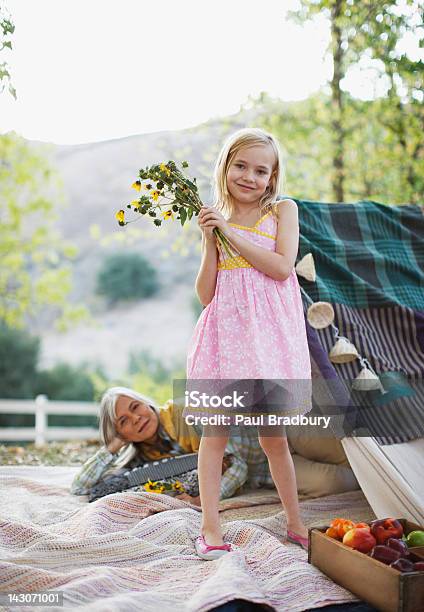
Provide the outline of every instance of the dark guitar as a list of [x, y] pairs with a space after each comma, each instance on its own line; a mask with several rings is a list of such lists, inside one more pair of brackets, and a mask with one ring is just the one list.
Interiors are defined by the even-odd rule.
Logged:
[[152, 481], [163, 480], [167, 478], [180, 475], [193, 470], [197, 469], [198, 453], [192, 453], [163, 459], [146, 463], [142, 466], [128, 470], [101, 480], [91, 488], [89, 495], [89, 503], [107, 495], [123, 491], [132, 487], [145, 484], [150, 480]]

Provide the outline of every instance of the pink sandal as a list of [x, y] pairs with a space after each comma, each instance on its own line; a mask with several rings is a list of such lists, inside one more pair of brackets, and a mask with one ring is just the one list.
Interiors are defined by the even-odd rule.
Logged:
[[292, 543], [301, 546], [304, 550], [308, 551], [308, 544], [309, 540], [307, 537], [305, 538], [301, 536], [290, 530], [287, 530], [287, 540]]
[[219, 546], [213, 546], [207, 544], [203, 535], [201, 535], [196, 538], [195, 542], [195, 546], [196, 554], [201, 558], [205, 560], [215, 560], [221, 557], [227, 553], [232, 551], [231, 544], [226, 544]]

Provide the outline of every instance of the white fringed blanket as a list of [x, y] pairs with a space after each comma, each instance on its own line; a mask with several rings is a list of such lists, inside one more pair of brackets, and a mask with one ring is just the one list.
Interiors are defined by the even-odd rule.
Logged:
[[[64, 592], [64, 608], [47, 608], [51, 610], [82, 609], [86, 611], [112, 612], [205, 611], [237, 598], [265, 604], [278, 611], [296, 611], [355, 600], [354, 596], [334, 583], [307, 562], [307, 553], [295, 545], [280, 543], [285, 535], [285, 518], [274, 491], [259, 492], [221, 502], [225, 538], [237, 546], [237, 550], [214, 562], [201, 561], [194, 553], [193, 541], [200, 531], [200, 510], [165, 495], [146, 493], [119, 493], [88, 504], [85, 497], [73, 497], [68, 492], [75, 468], [1, 467], [0, 472], [0, 592], [32, 592], [56, 590]], [[337, 516], [346, 516], [356, 521], [375, 518], [361, 491], [357, 491], [324, 498], [302, 501], [302, 517], [308, 526], [321, 525]]]

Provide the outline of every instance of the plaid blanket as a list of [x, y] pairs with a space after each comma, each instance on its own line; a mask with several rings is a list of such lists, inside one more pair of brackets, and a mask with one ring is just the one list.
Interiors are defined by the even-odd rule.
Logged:
[[328, 384], [334, 385], [334, 378], [338, 376], [346, 391], [340, 405], [345, 417], [345, 434], [375, 436], [380, 444], [403, 442], [424, 436], [424, 213], [418, 205], [390, 206], [368, 201], [351, 204], [330, 204], [296, 200], [299, 208], [300, 236], [300, 259], [309, 252], [313, 254], [318, 279], [313, 283], [299, 276], [304, 302], [305, 312], [312, 302], [327, 301], [332, 303], [335, 311], [334, 325], [338, 328], [340, 336], [346, 336], [377, 373], [387, 393], [374, 392], [353, 392], [350, 385], [362, 368], [359, 361], [334, 365], [329, 361], [328, 354], [335, 342], [335, 329], [333, 325], [317, 332], [307, 324], [311, 356]]
[[305, 289], [313, 301], [328, 301], [356, 308], [380, 307], [394, 304], [420, 311], [424, 310], [424, 215], [421, 207], [412, 205], [390, 206], [370, 201], [363, 201], [353, 204], [330, 204], [296, 200], [299, 208], [300, 238], [300, 257], [312, 252], [317, 269], [317, 283], [306, 283]]

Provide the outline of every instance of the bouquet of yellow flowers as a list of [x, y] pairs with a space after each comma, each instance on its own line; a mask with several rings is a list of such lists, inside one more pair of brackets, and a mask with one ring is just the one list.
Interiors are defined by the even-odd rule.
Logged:
[[146, 492], [163, 493], [166, 491], [174, 491], [180, 493], [184, 493], [185, 489], [182, 483], [178, 480], [173, 483], [169, 483], [165, 481], [155, 481], [153, 482], [149, 479], [147, 483], [144, 485], [144, 489]]
[[[191, 181], [177, 166], [176, 162], [171, 160], [166, 163], [155, 164], [139, 171], [139, 177], [131, 186], [139, 193], [139, 197], [128, 204], [126, 208], [142, 215], [146, 215], [152, 218], [154, 224], [159, 227], [164, 220], [177, 218], [183, 225], [194, 216], [198, 216], [203, 205], [199, 196], [195, 177]], [[234, 249], [228, 239], [218, 228], [214, 228], [218, 247], [223, 250], [230, 256], [234, 256]], [[127, 221], [125, 212], [122, 208], [114, 215], [121, 227], [137, 219]], [[188, 163], [184, 160], [181, 165], [183, 169], [188, 168]]]

